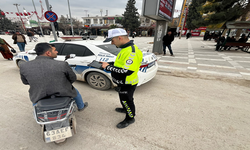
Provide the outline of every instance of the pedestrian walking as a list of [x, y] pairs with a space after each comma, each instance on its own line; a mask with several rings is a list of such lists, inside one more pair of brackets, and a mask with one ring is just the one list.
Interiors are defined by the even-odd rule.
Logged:
[[0, 38], [0, 51], [4, 58], [9, 60], [13, 60], [13, 55], [10, 51], [9, 48], [13, 49], [13, 47], [8, 44], [4, 39]]
[[136, 32], [134, 31], [132, 34], [132, 38], [134, 38], [136, 36]]
[[42, 32], [40, 31], [36, 32], [38, 33], [39, 37], [43, 37]]
[[127, 32], [123, 29], [119, 28], [115, 28], [115, 29], [108, 30], [108, 38], [103, 42], [108, 42], [113, 41], [110, 43], [114, 45], [117, 47], [121, 48], [121, 50], [117, 56], [115, 62], [113, 63], [102, 62], [102, 67], [106, 70], [111, 72], [111, 77], [112, 75], [113, 82], [117, 84], [117, 88], [116, 89], [119, 94], [120, 102], [122, 106], [122, 108], [117, 108], [114, 110], [120, 113], [126, 113], [126, 115], [125, 119], [121, 122], [117, 124], [117, 128], [124, 128], [135, 122], [135, 107], [133, 95], [138, 83], [138, 76], [137, 74], [139, 70], [142, 60], [143, 56], [142, 52], [138, 48], [133, 42], [129, 40]]
[[25, 44], [27, 44], [26, 39], [25, 41], [25, 36], [19, 32], [17, 30], [16, 32], [12, 37], [13, 41], [14, 39], [14, 44], [17, 44], [19, 48], [20, 51], [23, 52], [25, 51]]
[[32, 42], [33, 39], [35, 43], [36, 41], [34, 38], [34, 32], [33, 32], [30, 30], [27, 31], [27, 36], [28, 36], [30, 41], [28, 42]]
[[190, 32], [186, 34], [186, 39], [187, 39], [191, 37], [191, 33]]
[[204, 35], [203, 40], [206, 41], [208, 39], [209, 33], [207, 30]]
[[105, 30], [104, 32], [103, 35], [104, 33], [104, 38], [108, 37], [107, 36], [107, 32]]
[[166, 47], [168, 47], [169, 51], [172, 57], [173, 56], [174, 56], [172, 51], [171, 44], [174, 39], [174, 36], [171, 31], [166, 32], [168, 33], [163, 37], [163, 50], [164, 54], [162, 55], [166, 55]]
[[178, 38], [180, 36], [180, 32], [178, 32], [177, 34]]

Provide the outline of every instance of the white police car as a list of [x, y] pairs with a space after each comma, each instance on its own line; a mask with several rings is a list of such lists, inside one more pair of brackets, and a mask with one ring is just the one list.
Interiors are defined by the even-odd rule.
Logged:
[[[93, 68], [88, 66], [93, 60], [105, 62], [115, 62], [116, 57], [120, 50], [113, 45], [104, 43], [101, 41], [66, 41], [62, 42], [54, 42], [55, 47], [58, 52], [58, 56], [54, 60], [64, 61], [66, 55], [73, 54], [77, 55], [71, 59], [67, 59], [67, 62], [71, 65], [73, 70], [77, 76], [77, 80], [85, 81], [93, 88], [101, 90], [105, 90], [110, 88], [116, 86], [112, 81], [111, 75], [109, 71]], [[139, 81], [138, 86], [139, 86], [151, 80], [156, 75], [158, 67], [157, 61], [157, 57], [152, 53], [147, 52], [143, 52], [143, 60], [142, 64], [138, 73]], [[13, 59], [13, 60], [18, 66], [22, 63], [35, 59], [37, 55], [34, 50], [30, 50], [30, 51], [18, 53]]]

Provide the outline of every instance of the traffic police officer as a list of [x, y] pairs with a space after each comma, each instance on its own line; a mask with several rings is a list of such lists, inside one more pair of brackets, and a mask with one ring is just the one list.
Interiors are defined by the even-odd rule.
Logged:
[[123, 107], [114, 109], [118, 112], [122, 113], [126, 113], [126, 115], [125, 119], [121, 122], [117, 124], [117, 128], [124, 128], [135, 122], [135, 108], [133, 95], [139, 80], [138, 81], [138, 76], [137, 74], [140, 68], [141, 62], [142, 62], [143, 54], [133, 42], [132, 40], [130, 41], [128, 37], [127, 32], [123, 29], [119, 28], [115, 28], [108, 31], [108, 38], [103, 42], [108, 42], [112, 41], [111, 45], [112, 44], [119, 48], [121, 48], [121, 50], [117, 56], [115, 61], [114, 64], [105, 62], [102, 62], [102, 67], [106, 70], [111, 72], [111, 74], [113, 82], [117, 84], [117, 88], [116, 88], [119, 93], [120, 102], [122, 106]]

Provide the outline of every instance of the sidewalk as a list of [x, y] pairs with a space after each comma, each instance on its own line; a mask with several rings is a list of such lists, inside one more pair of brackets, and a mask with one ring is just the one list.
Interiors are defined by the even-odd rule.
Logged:
[[[175, 57], [170, 56], [167, 48], [167, 56], [157, 55], [158, 59], [159, 71], [175, 73], [176, 75], [189, 74], [193, 74], [206, 76], [225, 77], [250, 80], [250, 53], [242, 52], [241, 50], [235, 51], [233, 47], [232, 50], [219, 52], [215, 50], [215, 41], [203, 41], [202, 37], [194, 37], [187, 39], [184, 36], [180, 39], [176, 37], [172, 44], [173, 54], [174, 52]], [[143, 51], [147, 51], [152, 52], [153, 46], [152, 42], [154, 41], [154, 37], [137, 37], [132, 39], [137, 46]], [[35, 47], [35, 45], [39, 42], [48, 42], [54, 39], [53, 35], [42, 37], [35, 36], [38, 37], [38, 42], [31, 42], [27, 41], [28, 43], [25, 48], [27, 51]], [[13, 42], [10, 35], [1, 35], [0, 37], [4, 38], [11, 45], [19, 52], [17, 45], [12, 44]], [[105, 40], [100, 35], [96, 40]], [[59, 41], [64, 41], [60, 38], [58, 38]]]
[[158, 62], [160, 71], [178, 71], [192, 73], [198, 73], [217, 76], [226, 77], [230, 77], [242, 79], [250, 80], [250, 54], [240, 50], [236, 51], [234, 47], [229, 51], [223, 51], [221, 52], [215, 51], [215, 41], [205, 41], [200, 37], [193, 37], [188, 39], [184, 38], [178, 39], [180, 38], [175, 38], [174, 42], [172, 43], [172, 47], [175, 57], [169, 56], [169, 52], [166, 56], [158, 56], [159, 60]]

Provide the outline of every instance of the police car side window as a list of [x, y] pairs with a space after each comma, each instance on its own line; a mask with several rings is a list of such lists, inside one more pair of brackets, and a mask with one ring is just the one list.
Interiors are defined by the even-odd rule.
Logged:
[[62, 55], [76, 54], [76, 56], [87, 56], [94, 55], [87, 47], [79, 45], [67, 44], [66, 44], [63, 49], [62, 52], [61, 56]]
[[86, 47], [85, 46], [85, 51], [84, 56], [89, 56], [94, 55], [94, 53]]
[[63, 49], [62, 52], [61, 56], [62, 55], [76, 54], [74, 55], [78, 56], [84, 56], [85, 49], [83, 49], [85, 48], [79, 45], [67, 44], [66, 44]]

